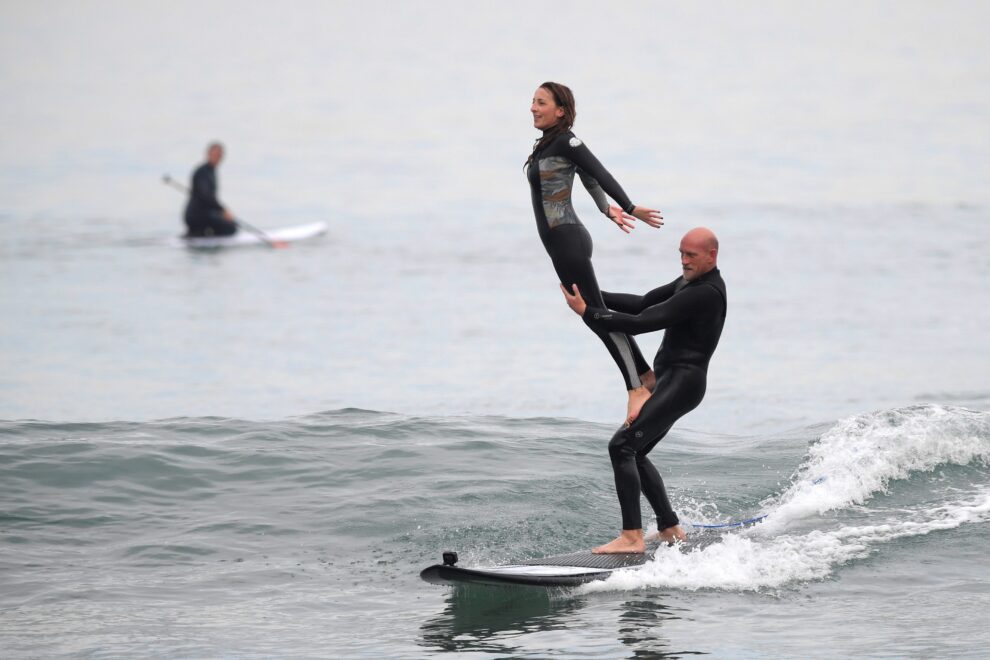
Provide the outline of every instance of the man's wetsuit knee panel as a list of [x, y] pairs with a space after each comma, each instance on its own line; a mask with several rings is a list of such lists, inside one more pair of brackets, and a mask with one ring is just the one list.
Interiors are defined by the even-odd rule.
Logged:
[[631, 456], [635, 457], [643, 435], [643, 430], [633, 431], [631, 427], [625, 427], [618, 430], [613, 436], [609, 443], [608, 448], [610, 456], [614, 459]]

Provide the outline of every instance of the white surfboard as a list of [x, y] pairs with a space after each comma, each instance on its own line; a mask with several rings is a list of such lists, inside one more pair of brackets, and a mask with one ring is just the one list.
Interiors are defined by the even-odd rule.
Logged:
[[[636, 570], [653, 560], [659, 543], [649, 543], [644, 554], [625, 553], [617, 554], [593, 554], [591, 550], [522, 561], [511, 564], [488, 567], [472, 567], [458, 566], [458, 553], [449, 551], [442, 553], [443, 563], [430, 566], [421, 571], [420, 576], [426, 582], [443, 585], [474, 585], [507, 586], [517, 585], [550, 588], [559, 587], [572, 587], [589, 582], [606, 579], [614, 572], [620, 570]], [[736, 528], [751, 526], [765, 519], [765, 514], [740, 521], [714, 524], [685, 523], [691, 530], [686, 540], [677, 545], [683, 552], [707, 547], [724, 539], [724, 534]]]
[[[219, 248], [267, 245], [266, 241], [254, 232], [241, 228], [237, 233], [229, 236], [179, 237], [174, 240], [174, 245], [197, 249], [215, 249]], [[301, 241], [318, 236], [326, 232], [328, 228], [328, 223], [321, 221], [264, 231], [265, 236], [272, 241], [291, 242]]]
[[606, 579], [615, 570], [640, 567], [652, 559], [656, 548], [652, 547], [644, 554], [594, 554], [589, 551], [554, 556], [512, 564], [490, 567], [467, 567], [457, 566], [457, 554], [452, 552], [443, 553], [444, 563], [430, 566], [422, 570], [420, 575], [423, 580], [433, 584], [452, 585], [478, 584], [496, 586], [516, 585], [542, 587], [572, 587], [588, 582]]

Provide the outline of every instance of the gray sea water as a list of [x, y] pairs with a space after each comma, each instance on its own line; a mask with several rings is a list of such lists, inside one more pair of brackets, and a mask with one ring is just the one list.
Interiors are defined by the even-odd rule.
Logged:
[[[0, 654], [4, 657], [561, 657], [980, 657], [988, 646], [990, 506], [990, 198], [985, 184], [990, 151], [990, 53], [983, 43], [990, 10], [980, 2], [754, 3], [571, 3], [565, 8], [520, 3], [178, 2], [163, 4], [38, 2], [0, 5], [0, 420]], [[704, 403], [680, 422], [654, 453], [682, 519], [711, 524], [767, 513], [766, 521], [698, 551], [663, 550], [648, 568], [575, 590], [445, 589], [422, 583], [417, 572], [453, 548], [465, 562], [488, 564], [585, 548], [613, 537], [619, 522], [605, 444], [624, 413], [622, 382], [600, 344], [564, 306], [533, 223], [522, 165], [535, 136], [527, 110], [534, 88], [548, 78], [572, 85], [579, 103], [576, 131], [638, 202], [664, 209], [666, 227], [623, 234], [603, 221], [579, 189], [576, 204], [595, 240], [595, 267], [606, 290], [644, 291], [676, 277], [678, 238], [696, 224], [715, 229], [731, 307]], [[220, 196], [249, 223], [270, 228], [325, 219], [329, 234], [288, 248], [192, 252], [173, 246], [183, 201], [160, 177], [186, 178], [212, 138], [226, 141]], [[640, 342], [651, 355], [661, 336]]]

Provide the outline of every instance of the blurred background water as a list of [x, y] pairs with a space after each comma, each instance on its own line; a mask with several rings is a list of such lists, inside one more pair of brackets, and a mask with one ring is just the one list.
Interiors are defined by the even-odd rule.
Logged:
[[[990, 275], [988, 214], [990, 55], [984, 45], [989, 8], [980, 2], [758, 3], [572, 3], [565, 8], [518, 3], [391, 2], [179, 3], [8, 3], [0, 7], [0, 307], [0, 412], [3, 459], [0, 640], [15, 656], [420, 656], [453, 651], [503, 657], [612, 657], [703, 652], [718, 655], [973, 655], [988, 642], [977, 617], [990, 601], [980, 549], [986, 540]], [[565, 308], [535, 230], [522, 164], [536, 136], [528, 112], [532, 90], [545, 79], [565, 82], [578, 96], [577, 132], [637, 202], [663, 208], [666, 226], [624, 235], [602, 219], [579, 188], [574, 201], [594, 239], [598, 277], [606, 290], [645, 291], [678, 275], [677, 241], [693, 225], [716, 230], [731, 307], [705, 400], [656, 451], [679, 511], [703, 521], [770, 510], [768, 525], [705, 556], [670, 556], [631, 581], [559, 596], [448, 592], [420, 583], [415, 573], [450, 546], [479, 563], [572, 550], [609, 538], [618, 519], [604, 445], [625, 408], [621, 380], [599, 342]], [[226, 142], [220, 196], [240, 217], [263, 228], [327, 220], [327, 236], [287, 248], [191, 252], [172, 246], [184, 201], [160, 177], [186, 178], [213, 138]], [[641, 341], [651, 356], [661, 336]]]

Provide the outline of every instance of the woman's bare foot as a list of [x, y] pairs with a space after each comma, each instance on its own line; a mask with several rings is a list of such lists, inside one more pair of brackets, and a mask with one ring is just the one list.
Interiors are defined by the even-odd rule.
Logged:
[[647, 388], [651, 392], [653, 391], [656, 385], [656, 378], [655, 374], [653, 370], [649, 370], [649, 371], [639, 375], [642, 386]]
[[674, 525], [649, 536], [648, 541], [653, 542], [666, 543], [672, 545], [686, 540], [686, 534], [680, 525]]
[[593, 549], [592, 553], [597, 554], [635, 553], [640, 554], [645, 553], [645, 543], [642, 529], [635, 530], [623, 530], [620, 536], [612, 541], [606, 544]]
[[627, 407], [627, 416], [625, 422], [628, 427], [638, 416], [643, 406], [652, 394], [652, 392], [644, 386], [628, 390], [629, 397]]

